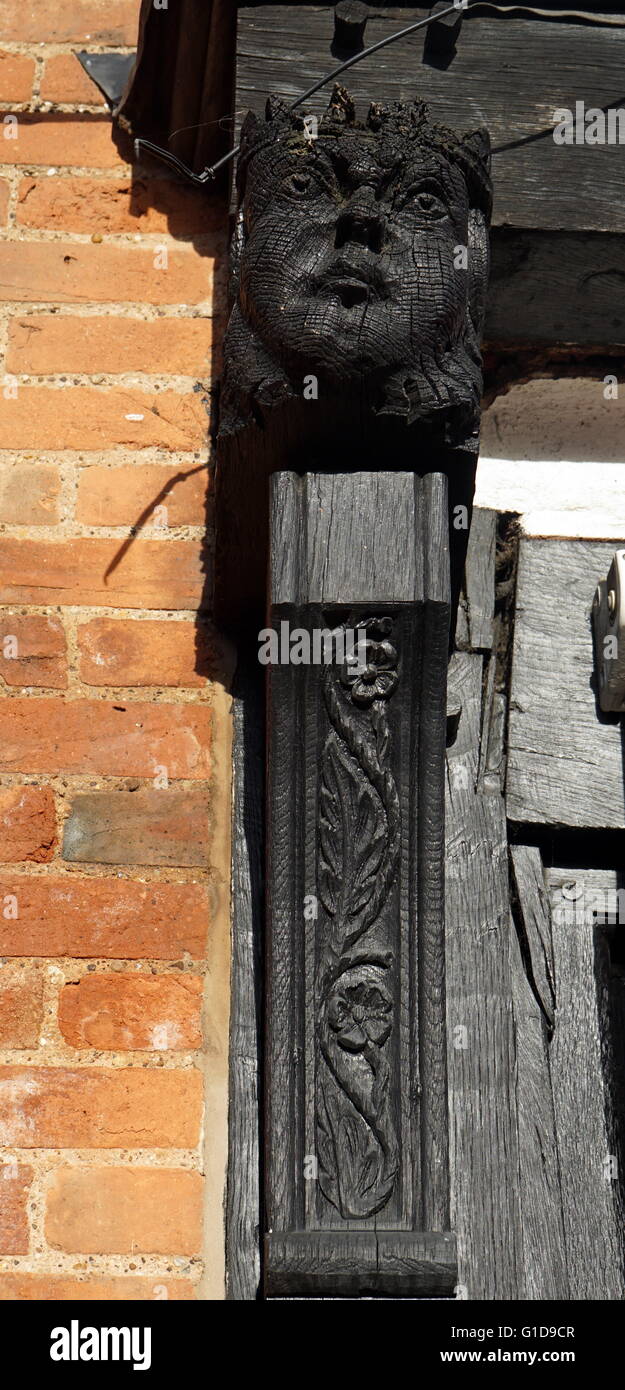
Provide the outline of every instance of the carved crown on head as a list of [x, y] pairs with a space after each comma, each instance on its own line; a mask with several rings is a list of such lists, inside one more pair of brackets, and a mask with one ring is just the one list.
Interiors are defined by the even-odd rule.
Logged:
[[[484, 127], [463, 135], [430, 122], [428, 105], [417, 99], [408, 103], [371, 103], [364, 123], [357, 120], [354, 100], [345, 88], [336, 83], [318, 128], [318, 138], [335, 137], [346, 129], [393, 139], [399, 142], [415, 141], [439, 154], [462, 171], [469, 194], [471, 206], [481, 210], [488, 222], [492, 208], [492, 185], [490, 175], [490, 137]], [[238, 163], [237, 180], [240, 194], [244, 191], [246, 173], [249, 162], [260, 150], [286, 136], [305, 138], [307, 112], [291, 110], [286, 102], [274, 95], [267, 99], [264, 122], [249, 111], [241, 129], [241, 150]]]

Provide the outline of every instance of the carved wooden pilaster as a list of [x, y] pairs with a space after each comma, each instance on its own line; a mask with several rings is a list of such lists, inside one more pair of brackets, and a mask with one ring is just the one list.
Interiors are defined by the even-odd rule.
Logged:
[[269, 667], [268, 852], [267, 1289], [270, 1294], [354, 1293], [451, 1295], [455, 1282], [455, 1242], [450, 1234], [445, 1037], [443, 878], [445, 682], [450, 616], [447, 480], [442, 474], [275, 474], [271, 487], [271, 628], [279, 633], [360, 631], [367, 634], [361, 672], [350, 662], [308, 665], [280, 664]]
[[[310, 139], [301, 115], [269, 100], [264, 122], [250, 115], [243, 124], [238, 172], [239, 208], [232, 258], [232, 312], [227, 333], [217, 472], [216, 611], [244, 646], [255, 646], [269, 571], [269, 633], [283, 646], [268, 666], [266, 829], [267, 844], [264, 1073], [264, 1289], [268, 1297], [451, 1297], [456, 1281], [455, 1239], [450, 1229], [444, 978], [444, 767], [449, 633], [463, 566], [478, 449], [481, 384], [480, 340], [488, 263], [488, 138], [483, 131], [460, 136], [433, 124], [421, 102], [390, 109], [375, 103], [361, 122], [347, 91], [336, 87], [316, 135]], [[229, 1211], [247, 1250], [256, 1221], [234, 1192], [239, 1154], [249, 1206], [257, 1189], [247, 1142], [252, 1099], [247, 1092], [239, 1113], [233, 1105]], [[237, 763], [234, 881], [246, 885], [235, 900], [235, 924], [246, 914], [250, 946], [258, 941], [250, 900], [252, 852], [245, 870], [245, 812], [253, 808], [243, 752]], [[359, 666], [336, 644], [360, 629]], [[247, 1272], [231, 1260], [239, 1289], [249, 1289]], [[313, 639], [329, 636], [329, 661]], [[247, 1048], [237, 1007], [237, 1039]]]

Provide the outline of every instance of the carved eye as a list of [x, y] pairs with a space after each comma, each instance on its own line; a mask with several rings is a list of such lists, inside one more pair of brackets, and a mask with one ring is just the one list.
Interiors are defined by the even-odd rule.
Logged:
[[422, 187], [411, 190], [406, 199], [406, 205], [421, 212], [431, 219], [437, 219], [447, 216], [448, 210], [444, 201], [431, 187]]
[[296, 196], [303, 197], [310, 191], [312, 186], [312, 179], [309, 172], [300, 171], [291, 175], [286, 181], [286, 186], [287, 190]]

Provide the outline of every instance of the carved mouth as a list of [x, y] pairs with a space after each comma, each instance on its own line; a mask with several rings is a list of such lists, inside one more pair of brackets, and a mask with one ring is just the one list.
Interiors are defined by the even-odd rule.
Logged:
[[380, 297], [381, 291], [380, 276], [376, 266], [367, 267], [353, 266], [341, 258], [325, 273], [320, 282], [320, 288], [338, 297], [344, 307], [349, 308], [364, 304], [371, 300]]

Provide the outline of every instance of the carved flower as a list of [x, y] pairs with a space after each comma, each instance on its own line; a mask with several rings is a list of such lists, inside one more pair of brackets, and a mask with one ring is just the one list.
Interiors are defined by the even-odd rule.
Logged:
[[389, 1036], [392, 1024], [391, 1016], [392, 1000], [378, 985], [364, 982], [346, 985], [336, 990], [329, 1002], [328, 1021], [339, 1043], [344, 1049], [355, 1053], [362, 1051], [371, 1043], [381, 1046]]
[[344, 687], [350, 690], [352, 700], [359, 705], [367, 706], [377, 699], [387, 699], [395, 689], [398, 679], [396, 650], [386, 638], [391, 629], [392, 623], [390, 618], [373, 619], [367, 625], [368, 637], [347, 660], [341, 673], [341, 681]]

